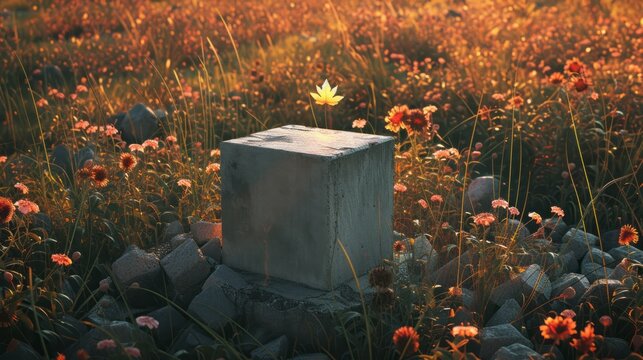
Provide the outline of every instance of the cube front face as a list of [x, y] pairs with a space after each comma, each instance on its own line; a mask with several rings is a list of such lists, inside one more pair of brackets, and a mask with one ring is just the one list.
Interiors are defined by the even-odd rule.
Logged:
[[[393, 138], [293, 126], [287, 126], [254, 134], [249, 137], [223, 142], [222, 151], [223, 263], [235, 268], [293, 281], [315, 288], [328, 290], [352, 278], [352, 273], [339, 242], [344, 246], [357, 273], [361, 275], [391, 255], [393, 195]], [[332, 141], [339, 137], [337, 144]]]

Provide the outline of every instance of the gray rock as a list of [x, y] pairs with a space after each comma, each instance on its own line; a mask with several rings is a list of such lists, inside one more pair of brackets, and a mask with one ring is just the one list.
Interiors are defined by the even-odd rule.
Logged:
[[643, 251], [639, 249], [632, 246], [622, 246], [611, 249], [608, 253], [614, 258], [615, 261], [620, 261], [626, 258], [636, 261], [639, 263], [643, 264]]
[[174, 339], [175, 339], [180, 332], [188, 323], [185, 317], [178, 310], [171, 306], [167, 305], [148, 314], [159, 322], [159, 326], [153, 333], [158, 343], [165, 344], [169, 343]]
[[216, 344], [216, 340], [210, 335], [204, 331], [196, 324], [192, 324], [183, 330], [177, 339], [175, 340], [170, 349], [170, 353], [175, 353], [181, 350], [191, 351], [198, 346], [207, 346]]
[[572, 272], [576, 273], [580, 271], [579, 262], [574, 253], [572, 252], [568, 252], [564, 254], [558, 256], [559, 263], [564, 272]]
[[514, 344], [500, 348], [493, 356], [491, 360], [525, 360], [523, 359], [537, 360], [544, 359], [544, 357], [529, 347], [522, 344]]
[[222, 260], [222, 247], [220, 239], [213, 239], [208, 241], [205, 245], [201, 246], [201, 250], [204, 255], [214, 260], [218, 264], [220, 264]]
[[111, 296], [106, 294], [101, 297], [101, 298], [97, 303], [89, 312], [87, 318], [93, 323], [99, 326], [105, 326], [110, 324], [115, 321], [122, 321], [126, 319], [127, 313], [121, 304], [116, 299]]
[[6, 352], [0, 355], [0, 360], [13, 360], [17, 359], [24, 360], [41, 360], [42, 356], [30, 345], [26, 343], [19, 341], [13, 338], [8, 344]]
[[573, 252], [577, 260], [582, 259], [585, 254], [595, 245], [597, 244], [599, 240], [597, 236], [590, 233], [588, 233], [576, 228], [570, 228], [567, 232], [562, 239], [561, 254], [569, 252]]
[[282, 335], [276, 339], [256, 349], [251, 352], [251, 356], [252, 360], [269, 360], [276, 359], [285, 358], [288, 351], [289, 342], [286, 336]]
[[582, 296], [580, 300], [581, 302], [586, 301], [590, 302], [598, 309], [609, 304], [614, 295], [615, 291], [623, 288], [622, 282], [617, 280], [603, 279], [599, 279], [590, 285], [588, 289]]
[[166, 224], [163, 234], [163, 240], [164, 242], [168, 242], [174, 237], [180, 234], [184, 233], [184, 231], [183, 226], [179, 220], [176, 220]]
[[518, 220], [514, 219], [506, 219], [501, 222], [494, 224], [493, 228], [496, 241], [505, 244], [512, 242], [516, 243], [521, 244], [530, 236], [530, 231], [525, 227], [523, 223]]
[[171, 249], [175, 249], [189, 239], [193, 239], [190, 233], [184, 233], [176, 235], [170, 239]]
[[215, 330], [218, 330], [235, 319], [238, 313], [234, 303], [227, 297], [222, 287], [217, 284], [214, 284], [206, 288], [193, 299], [187, 311], [209, 327]]
[[254, 327], [246, 330], [240, 334], [239, 341], [239, 349], [245, 354], [250, 354], [251, 351], [267, 343], [271, 340], [274, 339], [274, 335], [269, 331], [263, 328], [259, 327]]
[[203, 245], [209, 240], [214, 239], [220, 237], [221, 229], [221, 224], [203, 221], [198, 221], [190, 225], [190, 230], [193, 238], [199, 246]]
[[146, 252], [136, 247], [128, 249], [128, 250], [112, 264], [112, 270], [115, 280], [125, 287], [129, 286], [136, 282], [143, 287], [152, 287], [160, 281], [161, 271], [160, 260], [154, 255]]
[[500, 285], [491, 291], [490, 300], [500, 307], [507, 299], [513, 299], [520, 303], [524, 300], [528, 301], [532, 300], [536, 304], [541, 304], [549, 299], [551, 295], [551, 284], [549, 278], [541, 269], [539, 265], [533, 264], [516, 277]]
[[95, 160], [95, 148], [92, 144], [92, 146], [87, 146], [80, 149], [74, 154], [74, 160], [75, 168], [78, 169], [84, 167], [87, 163], [87, 162]]
[[515, 344], [521, 344], [531, 349], [533, 348], [533, 344], [526, 338], [513, 326], [509, 324], [500, 325], [483, 328], [480, 333], [480, 344], [481, 346], [480, 355], [482, 359], [488, 359], [501, 348], [507, 346]]
[[614, 229], [616, 230], [611, 230], [603, 233], [601, 237], [602, 240], [603, 250], [608, 252], [612, 249], [619, 247], [620, 245], [618, 241], [620, 234], [620, 229]]
[[119, 321], [115, 321], [93, 329], [88, 332], [84, 335], [74, 344], [66, 350], [67, 358], [76, 358], [76, 352], [80, 349], [87, 351], [92, 358], [104, 358], [112, 354], [114, 350], [97, 350], [96, 345], [99, 341], [107, 339], [113, 339], [118, 343], [131, 345], [135, 344], [140, 348], [144, 358], [148, 359], [152, 357], [151, 350], [142, 348], [142, 346], [151, 346], [153, 339], [147, 332], [128, 322]]
[[491, 210], [491, 201], [499, 197], [500, 189], [500, 184], [498, 180], [491, 176], [483, 176], [475, 179], [470, 183], [466, 191], [464, 206], [465, 211], [475, 214]]
[[595, 263], [600, 265], [604, 265], [610, 267], [615, 265], [615, 261], [613, 257], [608, 253], [602, 251], [596, 248], [592, 248], [591, 250], [586, 253], [581, 263], [581, 267], [587, 263]]
[[67, 146], [63, 144], [58, 144], [53, 150], [51, 156], [51, 163], [58, 171], [59, 175], [61, 171], [65, 173], [68, 180], [72, 180], [73, 176], [74, 166], [72, 165], [73, 161], [73, 157], [71, 152]]
[[209, 287], [215, 285], [224, 286], [229, 286], [237, 290], [245, 288], [249, 286], [247, 282], [236, 272], [225, 265], [218, 265], [215, 270], [206, 280], [202, 286], [202, 289], [205, 289]]
[[148, 107], [143, 104], [139, 103], [132, 107], [124, 118], [116, 123], [117, 128], [121, 134], [122, 138], [128, 143], [141, 143], [146, 140], [151, 139], [159, 133], [159, 122], [155, 113]]
[[518, 322], [522, 316], [522, 308], [516, 300], [512, 299], [507, 299], [504, 303], [495, 313], [487, 323], [486, 326], [494, 326], [504, 324], [511, 324], [517, 328], [519, 328], [521, 322]]
[[609, 268], [605, 268], [601, 265], [595, 263], [589, 262], [585, 262], [581, 267], [581, 273], [586, 276], [590, 283], [592, 283], [598, 279], [602, 279], [609, 278], [613, 270], [613, 269]]
[[199, 290], [201, 286], [210, 273], [210, 266], [193, 239], [188, 239], [161, 260], [161, 265], [173, 289], [178, 297], [184, 302], [188, 302]]
[[557, 217], [554, 217], [543, 220], [542, 225], [545, 230], [545, 236], [546, 236], [556, 243], [560, 243], [563, 237], [568, 230], [568, 225], [561, 219]]
[[[459, 281], [463, 287], [471, 287], [473, 274], [475, 270], [475, 265], [478, 261], [479, 255], [471, 251], [466, 251], [459, 257], [453, 259], [441, 267], [433, 273], [429, 275], [429, 280], [446, 288], [458, 285]], [[460, 270], [460, 276], [458, 279], [458, 267]]]
[[65, 82], [63, 74], [59, 66], [51, 64], [45, 64], [41, 70], [41, 79], [43, 80], [43, 84], [45, 88], [49, 87], [53, 88], [60, 89], [65, 86]]
[[438, 265], [439, 260], [439, 256], [436, 250], [435, 251], [426, 235], [421, 235], [415, 239], [413, 247], [413, 255], [414, 259], [418, 260], [422, 260], [425, 265], [423, 270], [423, 274], [430, 274], [436, 270]]
[[561, 295], [568, 287], [572, 287], [575, 291], [575, 295], [570, 298], [564, 300], [571, 304], [577, 304], [582, 295], [586, 292], [590, 285], [590, 283], [587, 278], [583, 275], [574, 273], [569, 273], [563, 275], [558, 279], [552, 283], [552, 296], [557, 297]]
[[626, 276], [633, 276], [637, 273], [630, 268], [632, 262], [628, 259], [624, 259], [615, 267], [609, 276], [609, 279], [611, 279], [623, 281]]
[[128, 303], [133, 306], [142, 307], [153, 305], [158, 299], [146, 290], [158, 291], [162, 280], [162, 272], [159, 259], [156, 255], [144, 251], [136, 247], [131, 247], [119, 258], [112, 265], [112, 271], [115, 279], [124, 292]]

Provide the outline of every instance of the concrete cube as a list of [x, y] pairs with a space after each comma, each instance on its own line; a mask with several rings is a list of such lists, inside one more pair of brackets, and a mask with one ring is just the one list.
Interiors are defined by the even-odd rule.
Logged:
[[340, 246], [341, 241], [358, 275], [365, 273], [391, 255], [393, 196], [393, 138], [388, 137], [289, 125], [221, 143], [222, 183], [223, 263], [231, 267], [297, 282], [315, 288], [329, 290], [353, 277], [349, 264]]

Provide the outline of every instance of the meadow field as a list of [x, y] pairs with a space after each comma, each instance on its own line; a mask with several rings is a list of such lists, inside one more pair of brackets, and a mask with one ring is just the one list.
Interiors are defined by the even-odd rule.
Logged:
[[[0, 0], [0, 274], [0, 359], [177, 358], [291, 358], [311, 354], [310, 359], [400, 359], [639, 358], [643, 341], [643, 251], [639, 236], [643, 214], [641, 191], [643, 187], [643, 2], [631, 0], [348, 0], [344, 1], [126, 0]], [[289, 344], [265, 357], [255, 351], [281, 334], [266, 334], [241, 317], [214, 328], [188, 308], [190, 300], [154, 288], [154, 303], [133, 304], [146, 295], [127, 293], [144, 281], [121, 282], [113, 264], [132, 248], [162, 258], [174, 237], [205, 222], [212, 225], [221, 246], [221, 142], [289, 124], [395, 137], [394, 172], [394, 256], [370, 272], [368, 289], [359, 289], [358, 306], [336, 315], [333, 340], [310, 346], [289, 338]], [[163, 337], [163, 320], [149, 314], [163, 305], [186, 322]], [[498, 325], [496, 315], [515, 302], [520, 314]], [[108, 301], [123, 310], [115, 315], [95, 314]], [[186, 341], [188, 330], [208, 341]], [[116, 322], [129, 326], [123, 335], [112, 328]], [[213, 269], [220, 262], [205, 254]], [[508, 348], [511, 343], [524, 341], [522, 348]]]

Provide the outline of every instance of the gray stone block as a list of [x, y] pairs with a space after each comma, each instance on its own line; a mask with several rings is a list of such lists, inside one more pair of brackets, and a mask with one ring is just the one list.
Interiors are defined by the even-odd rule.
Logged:
[[537, 360], [544, 359], [544, 356], [543, 356], [532, 349], [522, 344], [514, 344], [500, 348], [493, 356], [491, 360], [523, 360], [527, 359], [532, 360]]
[[161, 260], [161, 265], [170, 282], [171, 286], [178, 295], [186, 295], [188, 298], [197, 292], [202, 284], [210, 273], [210, 266], [193, 239], [188, 239]]
[[567, 232], [562, 239], [562, 245], [560, 251], [561, 254], [571, 252], [575, 255], [576, 259], [579, 260], [583, 258], [583, 257], [588, 251], [590, 249], [597, 244], [599, 240], [597, 236], [590, 233], [588, 233], [576, 228], [570, 228]]
[[612, 267], [615, 262], [614, 258], [608, 253], [602, 251], [596, 248], [592, 248], [591, 250], [586, 253], [581, 263], [581, 267], [587, 263], [593, 263], [601, 265], [604, 265], [608, 267]]
[[163, 240], [164, 242], [168, 242], [175, 236], [185, 232], [184, 231], [183, 226], [180, 221], [176, 220], [169, 223], [167, 223], [163, 232]]
[[480, 333], [480, 346], [481, 344], [480, 357], [483, 359], [488, 359], [501, 348], [515, 344], [521, 344], [533, 350], [533, 344], [526, 338], [513, 326], [509, 324], [504, 324], [502, 325], [492, 326], [483, 328]]
[[235, 271], [224, 265], [218, 265], [215, 270], [206, 280], [202, 286], [202, 290], [214, 285], [228, 286], [238, 290], [245, 288], [249, 286], [247, 282], [237, 273]]
[[541, 269], [539, 265], [533, 264], [526, 269], [523, 273], [493, 289], [491, 293], [490, 300], [495, 304], [499, 306], [509, 299], [513, 299], [520, 303], [525, 302], [524, 306], [532, 303], [537, 304], [541, 304], [549, 299], [551, 295], [551, 284], [549, 278]]
[[506, 219], [501, 222], [494, 224], [493, 228], [496, 241], [501, 243], [506, 244], [514, 242], [520, 244], [531, 235], [529, 231], [519, 220], [513, 219]]
[[238, 313], [234, 303], [227, 297], [222, 287], [217, 284], [214, 284], [206, 288], [193, 299], [188, 309], [188, 312], [214, 330], [218, 330], [235, 319]]
[[208, 241], [202, 246], [201, 245], [201, 250], [204, 255], [213, 259], [216, 263], [220, 264], [222, 259], [222, 247], [220, 239], [213, 239]]
[[557, 297], [561, 295], [568, 287], [572, 287], [575, 291], [575, 295], [570, 298], [564, 300], [571, 304], [576, 304], [582, 295], [586, 292], [590, 285], [590, 283], [584, 275], [580, 274], [573, 273], [569, 273], [563, 275], [558, 279], [552, 283], [552, 296]]
[[315, 288], [328, 290], [354, 277], [339, 243], [343, 244], [358, 275], [365, 273], [391, 255], [393, 195], [393, 138], [378, 136], [289, 125], [222, 143], [222, 219], [225, 242], [223, 249], [223, 263], [231, 267], [297, 282]]
[[127, 313], [122, 304], [118, 302], [115, 298], [109, 295], [103, 295], [101, 298], [88, 313], [87, 318], [96, 325], [101, 326], [107, 325], [115, 321], [121, 321], [126, 319]]
[[549, 237], [552, 241], [556, 243], [560, 243], [564, 235], [568, 229], [568, 225], [561, 219], [557, 217], [554, 217], [543, 220], [542, 225], [545, 230], [545, 236]]
[[413, 255], [414, 259], [418, 260], [422, 260], [425, 265], [423, 271], [424, 274], [427, 275], [433, 273], [437, 268], [439, 264], [439, 256], [436, 250], [435, 251], [426, 235], [421, 235], [415, 239], [413, 247]]
[[581, 297], [580, 301], [582, 302], [587, 301], [592, 303], [596, 308], [600, 309], [601, 307], [608, 306], [611, 300], [615, 296], [615, 291], [624, 288], [623, 283], [617, 280], [604, 279], [600, 279], [592, 283], [588, 289]]
[[585, 262], [581, 267], [581, 273], [586, 276], [590, 283], [592, 283], [599, 279], [604, 279], [609, 278], [613, 270], [613, 269], [609, 268], [605, 268], [601, 265], [596, 263], [589, 262]]
[[185, 327], [188, 323], [185, 317], [180, 312], [170, 305], [168, 305], [149, 313], [149, 316], [154, 317], [159, 323], [159, 327], [152, 333], [160, 344], [167, 344], [177, 337], [181, 329]]
[[181, 350], [192, 351], [198, 346], [207, 346], [216, 344], [215, 339], [204, 331], [197, 324], [192, 324], [187, 327], [180, 333], [179, 337], [175, 340], [170, 349], [170, 353], [175, 353]]
[[[478, 254], [468, 250], [460, 256], [453, 259], [428, 276], [429, 280], [446, 288], [458, 285], [456, 286], [470, 287], [472, 284], [472, 279], [479, 256]], [[460, 271], [460, 275], [458, 278], [458, 269]]]
[[512, 299], [507, 299], [504, 303], [496, 312], [487, 323], [486, 326], [494, 326], [504, 324], [511, 324], [517, 328], [521, 325], [518, 321], [522, 315], [522, 308], [516, 300]]
[[159, 131], [159, 122], [155, 113], [148, 107], [142, 103], [138, 103], [131, 108], [123, 119], [115, 124], [123, 139], [128, 143], [140, 143], [157, 135]]
[[287, 337], [282, 335], [268, 343], [259, 347], [251, 352], [251, 360], [265, 360], [280, 359], [285, 358], [288, 351], [289, 342]]
[[159, 259], [154, 254], [148, 253], [134, 246], [126, 252], [112, 264], [112, 271], [116, 280], [124, 287], [130, 286], [136, 281], [141, 287], [150, 288], [154, 288], [160, 279], [161, 273], [161, 268]]
[[643, 251], [635, 247], [631, 246], [622, 246], [611, 249], [608, 253], [614, 258], [615, 261], [620, 261], [626, 258], [631, 259], [629, 260], [634, 260], [642, 264], [643, 264]]

